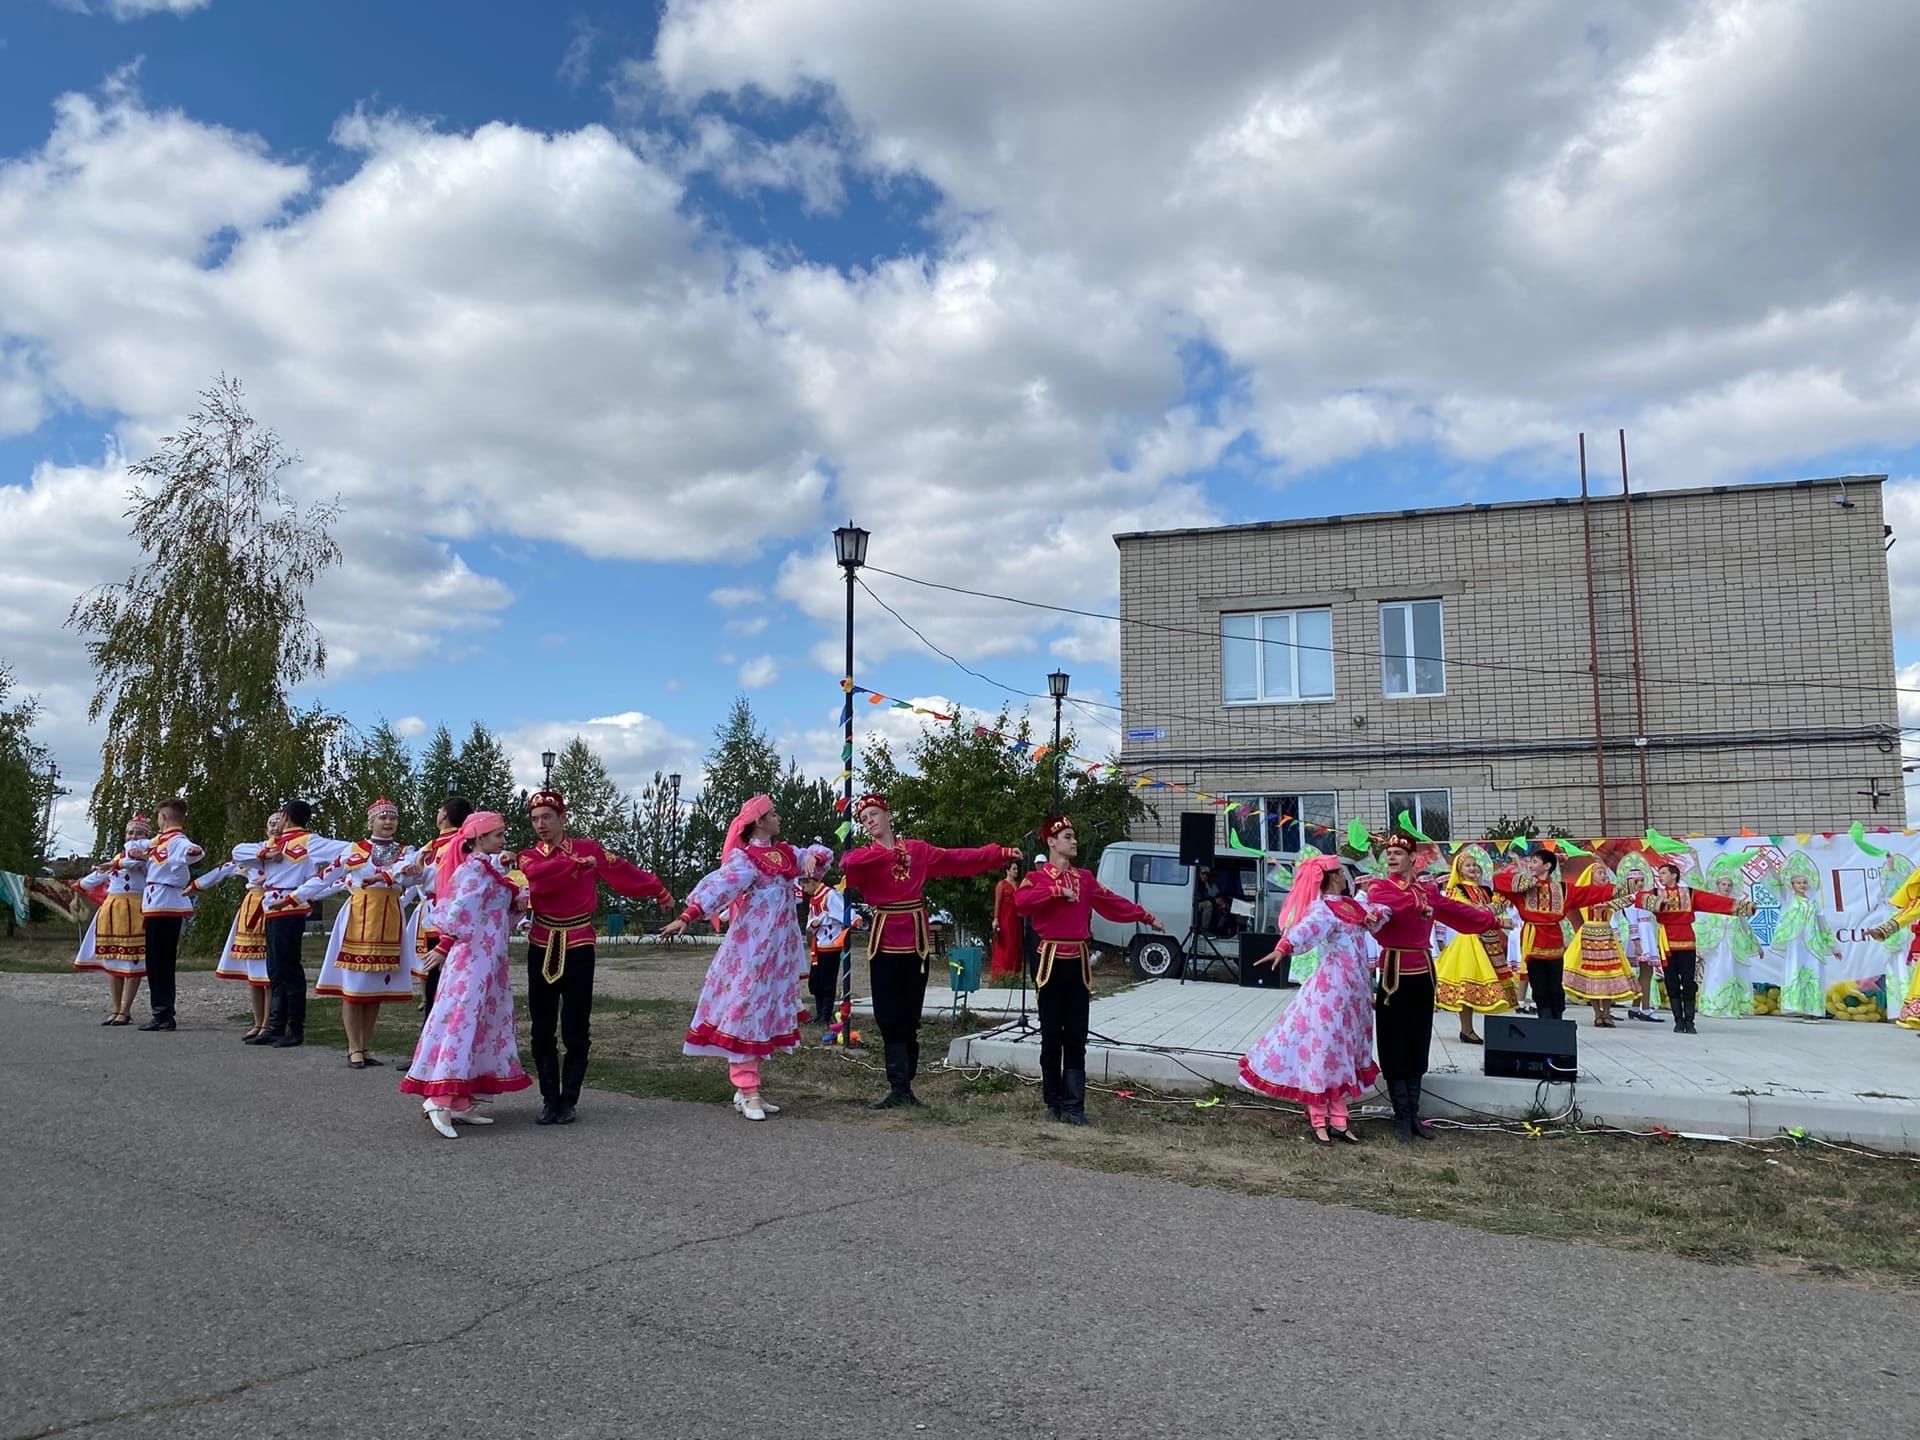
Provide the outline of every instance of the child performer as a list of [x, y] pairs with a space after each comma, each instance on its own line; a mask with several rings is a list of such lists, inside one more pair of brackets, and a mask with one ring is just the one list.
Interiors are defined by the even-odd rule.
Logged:
[[471, 1108], [479, 1098], [526, 1089], [533, 1083], [518, 1060], [508, 948], [512, 917], [530, 908], [527, 891], [502, 862], [506, 838], [504, 817], [490, 811], [471, 814], [441, 853], [434, 900], [440, 936], [427, 964], [445, 971], [400, 1091], [423, 1096], [423, 1113], [438, 1134], [456, 1139], [454, 1123], [491, 1124]]
[[[1615, 1001], [1636, 1002], [1639, 993], [1612, 924], [1612, 917], [1623, 904], [1614, 898], [1576, 908], [1578, 932], [1566, 955], [1565, 989], [1570, 997], [1591, 1004], [1596, 1028], [1617, 1028], [1611, 1011]], [[1589, 864], [1575, 891], [1604, 889], [1611, 895], [1615, 888], [1612, 875], [1602, 863]]]
[[[1348, 1099], [1365, 1096], [1380, 1075], [1372, 1054], [1371, 961], [1367, 939], [1370, 927], [1383, 923], [1388, 912], [1350, 899], [1345, 869], [1336, 856], [1316, 856], [1302, 861], [1278, 918], [1279, 944], [1259, 965], [1273, 965], [1297, 949], [1319, 948], [1320, 961], [1271, 1029], [1239, 1063], [1240, 1084], [1259, 1093], [1305, 1105], [1315, 1142], [1326, 1146], [1337, 1140], [1359, 1144], [1348, 1123]], [[1460, 937], [1478, 946], [1477, 935]]]
[[[252, 1022], [242, 1041], [254, 1039], [266, 1026], [269, 985], [263, 908], [265, 869], [257, 862], [263, 843], [245, 843], [235, 846], [231, 858], [196, 878], [196, 890], [203, 891], [228, 879], [242, 876], [247, 885], [215, 971], [217, 978], [247, 982]], [[267, 844], [277, 839], [285, 827], [285, 816], [278, 809], [266, 818]]]
[[727, 830], [720, 867], [695, 885], [680, 915], [661, 930], [662, 938], [673, 938], [715, 909], [726, 908], [732, 918], [711, 964], [682, 1048], [684, 1054], [727, 1059], [736, 1110], [750, 1121], [763, 1121], [780, 1108], [765, 1101], [761, 1092], [761, 1060], [774, 1053], [792, 1054], [798, 1047], [798, 989], [806, 955], [793, 903], [794, 884], [824, 873], [832, 861], [832, 851], [817, 844], [801, 852], [777, 838], [781, 819], [764, 793], [748, 799]]
[[1142, 923], [1164, 929], [1152, 913], [1101, 886], [1092, 872], [1077, 866], [1077, 837], [1072, 821], [1057, 815], [1046, 822], [1040, 831], [1047, 861], [1030, 872], [1016, 895], [1016, 910], [1031, 920], [1039, 947], [1035, 983], [1041, 1031], [1040, 1054], [1044, 1100], [1054, 1118], [1073, 1126], [1087, 1126], [1085, 1059], [1091, 995], [1090, 915], [1095, 912], [1116, 923]]
[[1513, 926], [1510, 904], [1487, 887], [1491, 868], [1484, 851], [1476, 846], [1465, 846], [1456, 854], [1444, 891], [1448, 898], [1491, 911], [1499, 918], [1499, 927], [1477, 935], [1454, 933], [1435, 958], [1435, 1007], [1459, 1015], [1459, 1039], [1468, 1046], [1484, 1044], [1474, 1027], [1473, 1014], [1500, 1014], [1512, 1009], [1513, 997], [1507, 965], [1508, 932]]
[[814, 1001], [814, 1023], [825, 1025], [831, 1023], [850, 931], [864, 926], [864, 919], [853, 912], [842, 889], [829, 883], [825, 877], [815, 877], [802, 883], [808, 906], [807, 927], [810, 939], [809, 989]]
[[316, 901], [346, 889], [350, 898], [336, 918], [315, 988], [315, 995], [340, 999], [348, 1047], [348, 1067], [362, 1070], [385, 1065], [369, 1053], [380, 1004], [412, 1001], [411, 958], [403, 955], [406, 930], [401, 895], [420, 874], [418, 852], [396, 839], [400, 810], [383, 795], [367, 811], [369, 838], [356, 842], [333, 867], [300, 890], [301, 897]]
[[1841, 959], [1838, 941], [1815, 895], [1819, 884], [1819, 871], [1804, 851], [1795, 851], [1786, 861], [1782, 872], [1789, 889], [1771, 941], [1786, 972], [1780, 999], [1780, 1012], [1819, 1018], [1826, 1017], [1825, 965], [1828, 958]]
[[148, 848], [154, 828], [149, 817], [138, 813], [125, 826], [123, 847], [113, 858], [78, 881], [77, 887], [99, 906], [72, 964], [75, 970], [104, 972], [110, 980], [112, 1010], [102, 1026], [124, 1026], [131, 1023], [131, 1010], [147, 968], [142, 897], [146, 881]]
[[1643, 854], [1629, 851], [1621, 860], [1617, 873], [1620, 884], [1634, 895], [1620, 913], [1622, 936], [1630, 967], [1635, 971], [1640, 995], [1639, 1003], [1628, 1006], [1629, 1019], [1659, 1023], [1654, 987], [1654, 973], [1663, 967], [1665, 954], [1660, 927], [1651, 913], [1639, 903], [1639, 896], [1657, 888], [1657, 879]]
[[1732, 917], [1752, 914], [1753, 907], [1724, 895], [1699, 891], [1681, 884], [1682, 871], [1678, 862], [1667, 858], [1658, 865], [1658, 887], [1653, 891], [1636, 894], [1633, 901], [1650, 911], [1661, 926], [1666, 944], [1665, 980], [1671, 999], [1676, 1034], [1697, 1034], [1695, 1020], [1699, 992], [1695, 913]]

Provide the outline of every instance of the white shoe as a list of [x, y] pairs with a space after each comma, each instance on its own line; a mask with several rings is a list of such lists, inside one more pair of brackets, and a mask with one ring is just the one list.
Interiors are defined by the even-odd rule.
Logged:
[[435, 1106], [428, 1105], [425, 1109], [426, 1118], [437, 1132], [447, 1138], [457, 1138], [457, 1133], [450, 1119], [450, 1112]]
[[749, 1097], [736, 1093], [734, 1105], [739, 1114], [752, 1121], [764, 1121], [767, 1117], [769, 1107], [756, 1097]]
[[450, 1112], [454, 1124], [479, 1125], [483, 1126], [495, 1123], [493, 1118], [479, 1113], [471, 1108], [465, 1111]]
[[[767, 1101], [762, 1097], [759, 1102], [759, 1107], [767, 1114], [779, 1114], [782, 1108], [771, 1102]], [[746, 1098], [743, 1092], [736, 1090], [734, 1097], [734, 1102], [736, 1109], [744, 1109]]]

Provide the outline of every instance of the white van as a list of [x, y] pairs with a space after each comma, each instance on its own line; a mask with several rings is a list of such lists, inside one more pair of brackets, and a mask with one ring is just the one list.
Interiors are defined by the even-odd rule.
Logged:
[[1094, 914], [1090, 925], [1093, 943], [1125, 954], [1134, 973], [1142, 979], [1192, 977], [1221, 964], [1237, 977], [1241, 934], [1268, 932], [1285, 891], [1274, 890], [1273, 867], [1252, 856], [1218, 852], [1210, 869], [1225, 894], [1211, 909], [1212, 926], [1201, 925], [1198, 867], [1181, 864], [1177, 845], [1119, 840], [1102, 851], [1096, 874], [1100, 884], [1153, 912], [1173, 933], [1156, 933], [1141, 925], [1115, 923]]

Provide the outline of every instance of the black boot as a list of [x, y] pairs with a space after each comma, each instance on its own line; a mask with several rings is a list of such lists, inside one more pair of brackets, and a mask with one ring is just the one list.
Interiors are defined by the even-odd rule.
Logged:
[[1394, 1127], [1396, 1138], [1405, 1143], [1412, 1143], [1415, 1138], [1412, 1115], [1407, 1097], [1405, 1081], [1389, 1080], [1387, 1088], [1394, 1115]]
[[918, 1104], [910, 1093], [909, 1048], [905, 1043], [888, 1041], [884, 1045], [884, 1061], [889, 1090], [887, 1094], [870, 1105], [870, 1109], [883, 1110], [910, 1106]]
[[571, 1124], [575, 1118], [575, 1110], [582, 1088], [587, 1068], [587, 1056], [583, 1051], [577, 1055], [569, 1048], [562, 1068], [559, 1102], [553, 1124]]
[[287, 1017], [286, 1033], [274, 1042], [274, 1048], [295, 1048], [304, 1044], [304, 1020], [306, 1012], [307, 997], [303, 978], [297, 988], [289, 988], [286, 1010]]
[[537, 1052], [535, 1056], [536, 1074], [543, 1104], [542, 1110], [535, 1123], [541, 1125], [550, 1125], [557, 1122], [561, 1106], [561, 1094], [558, 1051], [552, 1052]]
[[1043, 1102], [1050, 1117], [1056, 1120], [1061, 1119], [1062, 1089], [1061, 1077], [1057, 1066], [1051, 1067], [1042, 1062], [1042, 1084]]
[[1422, 1080], [1416, 1077], [1405, 1082], [1406, 1095], [1411, 1137], [1417, 1140], [1429, 1140], [1435, 1137], [1433, 1128], [1421, 1119], [1419, 1112], [1422, 1093]]
[[1065, 1124], [1078, 1127], [1088, 1126], [1090, 1122], [1085, 1112], [1086, 1075], [1084, 1069], [1063, 1069], [1061, 1081], [1061, 1101], [1058, 1117]]
[[920, 1042], [916, 1039], [906, 1042], [907, 1056], [907, 1081], [906, 1094], [909, 1104], [915, 1108], [926, 1108], [924, 1102], [912, 1091], [912, 1082], [918, 1075], [920, 1055]]
[[247, 1038], [242, 1042], [252, 1045], [273, 1045], [285, 1035], [287, 1010], [284, 988], [276, 982], [270, 986], [270, 997], [268, 1014], [263, 1028], [254, 1036]]

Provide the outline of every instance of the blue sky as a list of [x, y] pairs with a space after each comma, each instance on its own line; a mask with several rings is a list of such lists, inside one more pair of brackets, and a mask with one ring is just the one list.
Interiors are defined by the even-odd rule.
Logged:
[[[134, 18], [22, 0], [0, 19], [0, 286], [0, 513], [61, 554], [0, 608], [20, 618], [12, 665], [48, 702], [48, 731], [68, 775], [92, 776], [77, 642], [57, 630], [58, 598], [124, 568], [109, 542], [116, 452], [139, 453], [222, 367], [247, 379], [261, 413], [307, 458], [302, 481], [347, 503], [350, 567], [315, 604], [343, 661], [317, 693], [353, 719], [483, 720], [516, 738], [521, 757], [590, 718], [645, 716], [595, 733], [625, 780], [692, 762], [737, 690], [808, 764], [831, 763], [840, 589], [820, 550], [848, 514], [874, 529], [873, 562], [910, 573], [1110, 610], [1114, 528], [1273, 518], [1572, 490], [1574, 432], [1626, 425], [1643, 485], [1885, 471], [1919, 518], [1920, 408], [1905, 217], [1868, 174], [1849, 192], [1817, 153], [1765, 156], [1777, 203], [1723, 178], [1746, 105], [1886, 139], [1884, 116], [1834, 113], [1807, 74], [1743, 81], [1741, 40], [1703, 31], [1684, 8], [1596, 5], [1587, 20], [1513, 19], [1486, 56], [1461, 59], [1425, 21], [1389, 38], [1304, 13], [1193, 27], [1073, 6], [1038, 17], [1012, 5], [912, 22], [863, 0], [648, 6], [341, 2], [321, 8], [224, 0]], [[1116, 690], [1111, 634], [949, 601], [873, 576], [874, 589], [975, 670], [1037, 693], [1056, 664], [1097, 701]], [[1002, 692], [931, 655], [862, 596], [863, 682], [992, 708]], [[1848, 241], [1805, 239], [1781, 215], [1815, 193]], [[1816, 43], [1809, 10], [1787, 6], [1755, 44]], [[1474, 65], [1516, 67], [1551, 60], [1539, 88], [1488, 86]], [[1364, 76], [1424, 71], [1440, 111]], [[1872, 63], [1899, 48], [1873, 34], [1817, 39]], [[1673, 235], [1740, 237], [1714, 254], [1668, 249]], [[1920, 663], [1910, 620], [1897, 658]]]

